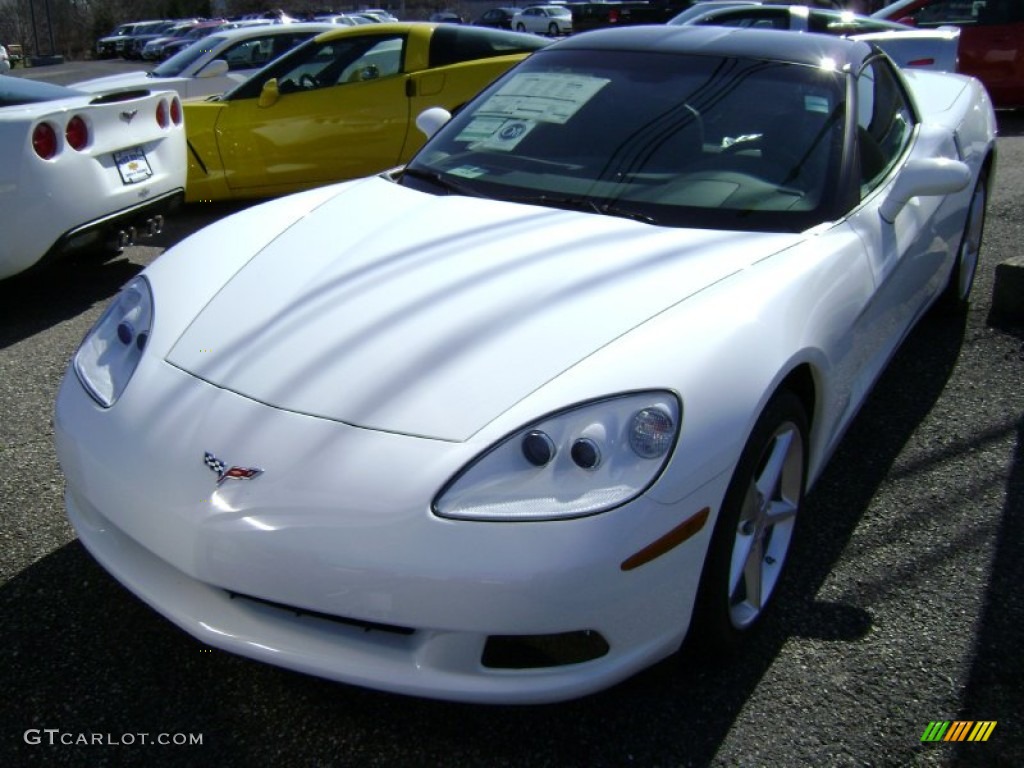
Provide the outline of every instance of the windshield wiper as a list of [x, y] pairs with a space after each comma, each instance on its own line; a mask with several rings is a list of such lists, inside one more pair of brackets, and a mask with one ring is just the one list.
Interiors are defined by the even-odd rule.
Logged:
[[611, 202], [603, 202], [590, 198], [578, 198], [539, 194], [522, 196], [502, 196], [502, 198], [511, 202], [517, 202], [540, 205], [557, 208], [619, 217], [655, 225], [659, 223], [657, 219], [634, 209], [621, 206]]
[[479, 192], [452, 180], [450, 177], [435, 171], [429, 171], [414, 167], [406, 167], [403, 171], [403, 176], [407, 175], [413, 178], [429, 182], [451, 194], [478, 197], [483, 196]]

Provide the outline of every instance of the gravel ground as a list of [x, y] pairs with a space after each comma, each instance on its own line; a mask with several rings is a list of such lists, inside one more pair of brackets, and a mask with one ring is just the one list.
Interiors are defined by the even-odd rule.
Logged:
[[[1000, 159], [973, 308], [962, 320], [927, 316], [894, 360], [810, 497], [779, 604], [743, 657], [730, 666], [711, 666], [688, 656], [672, 659], [608, 691], [561, 705], [515, 708], [448, 704], [395, 696], [335, 684], [206, 649], [144, 606], [97, 566], [78, 543], [62, 514], [62, 480], [52, 447], [52, 405], [58, 382], [77, 343], [121, 284], [185, 233], [232, 210], [229, 206], [189, 209], [158, 239], [105, 264], [85, 258], [0, 282], [0, 645], [7, 654], [0, 675], [0, 764], [20, 765], [589, 766], [1024, 766], [1024, 604], [1019, 544], [1024, 538], [1024, 325], [994, 324], [989, 316], [994, 265], [1015, 254], [1024, 235], [1024, 113], [1001, 115]], [[920, 742], [925, 727], [934, 720], [997, 720], [990, 741], [955, 745]], [[198, 747], [153, 744], [161, 733], [202, 737]]]

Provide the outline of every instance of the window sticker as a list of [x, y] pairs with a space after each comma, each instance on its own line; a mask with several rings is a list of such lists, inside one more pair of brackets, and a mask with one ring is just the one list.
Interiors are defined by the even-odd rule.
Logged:
[[504, 118], [496, 117], [486, 117], [474, 116], [470, 123], [463, 129], [456, 138], [456, 141], [469, 142], [478, 142], [487, 140], [499, 130], [506, 121]]
[[480, 177], [487, 173], [486, 169], [470, 165], [455, 167], [448, 172], [452, 175], [472, 179]]
[[525, 136], [529, 134], [537, 124], [536, 121], [530, 120], [513, 119], [504, 121], [498, 130], [485, 139], [474, 144], [471, 149], [487, 149], [507, 151], [516, 147]]
[[609, 79], [583, 75], [554, 73], [521, 73], [513, 76], [476, 111], [479, 116], [500, 116], [505, 118], [549, 123], [564, 124], [610, 81]]
[[805, 111], [825, 114], [829, 114], [829, 103], [827, 97], [810, 95], [805, 95], [804, 98]]

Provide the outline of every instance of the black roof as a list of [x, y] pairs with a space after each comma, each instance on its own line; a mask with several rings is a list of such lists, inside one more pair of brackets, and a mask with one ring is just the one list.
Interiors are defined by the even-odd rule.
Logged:
[[573, 36], [549, 46], [547, 50], [612, 50], [694, 54], [765, 59], [817, 66], [825, 59], [833, 60], [836, 69], [842, 70], [850, 66], [854, 71], [875, 48], [867, 43], [834, 36], [788, 31], [706, 26], [637, 25], [617, 28], [593, 30]]

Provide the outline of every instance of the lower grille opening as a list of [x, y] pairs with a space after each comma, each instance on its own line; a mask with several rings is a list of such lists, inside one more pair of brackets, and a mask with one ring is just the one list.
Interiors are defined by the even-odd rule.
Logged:
[[379, 631], [408, 636], [414, 634], [415, 630], [411, 628], [338, 616], [286, 605], [260, 598], [229, 591], [229, 598], [245, 600], [286, 612], [298, 617], [303, 616], [325, 620], [370, 631]]
[[562, 666], [590, 661], [606, 655], [610, 648], [606, 640], [596, 631], [584, 630], [557, 634], [513, 636], [488, 636], [482, 656], [482, 666], [497, 669], [530, 669]]

